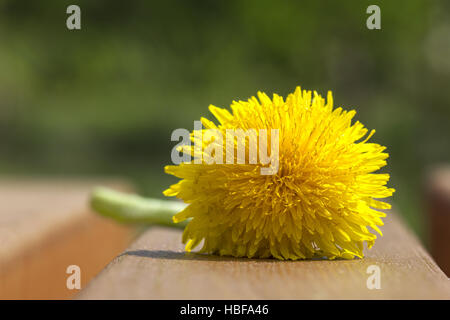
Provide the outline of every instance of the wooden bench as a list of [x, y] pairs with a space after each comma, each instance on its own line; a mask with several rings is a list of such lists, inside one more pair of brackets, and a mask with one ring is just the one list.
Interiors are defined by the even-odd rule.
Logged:
[[118, 224], [93, 214], [88, 208], [89, 193], [96, 185], [106, 185], [123, 190], [131, 187], [122, 181], [100, 179], [62, 180], [22, 179], [0, 178], [0, 267], [0, 299], [60, 299], [72, 297], [78, 290], [69, 290], [66, 285], [66, 281], [69, 276], [66, 272], [68, 265], [80, 266], [82, 287], [99, 272], [118, 254], [130, 244], [135, 233], [133, 229]]
[[450, 276], [450, 165], [442, 165], [433, 168], [428, 171], [426, 187], [427, 203], [427, 207], [429, 226], [430, 250], [437, 263], [448, 276]]
[[[415, 237], [405, 226], [399, 217], [392, 213], [387, 216], [383, 229], [384, 237], [379, 239], [371, 250], [367, 251], [364, 259], [328, 261], [289, 261], [242, 259], [204, 255], [183, 252], [181, 241], [181, 231], [157, 227], [153, 227], [147, 231], [125, 251], [117, 257], [78, 295], [78, 299], [450, 299], [450, 281], [434, 262]], [[378, 266], [380, 271], [380, 289], [368, 289], [367, 280]]]

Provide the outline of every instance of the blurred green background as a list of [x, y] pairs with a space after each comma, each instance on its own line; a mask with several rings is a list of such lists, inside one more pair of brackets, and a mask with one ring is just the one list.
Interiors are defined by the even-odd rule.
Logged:
[[[209, 103], [227, 108], [233, 99], [247, 99], [259, 90], [286, 95], [298, 85], [324, 93], [333, 89], [336, 105], [358, 110], [357, 119], [378, 132], [372, 140], [386, 145], [391, 156], [387, 170], [392, 174], [391, 186], [397, 189], [393, 200], [414, 230], [424, 237], [422, 186], [424, 172], [430, 164], [450, 161], [450, 2], [421, 0], [395, 1], [230, 1], [0, 1], [0, 174], [5, 175], [103, 176], [108, 175], [129, 177], [137, 184], [139, 193], [162, 198], [161, 191], [177, 179], [163, 173], [163, 166], [170, 163], [171, 133], [177, 127], [192, 129], [193, 121], [203, 116], [211, 117], [207, 109]], [[70, 3], [81, 6], [82, 30], [70, 32], [66, 27], [66, 8]], [[366, 9], [371, 3], [381, 6], [382, 30], [366, 29]]]

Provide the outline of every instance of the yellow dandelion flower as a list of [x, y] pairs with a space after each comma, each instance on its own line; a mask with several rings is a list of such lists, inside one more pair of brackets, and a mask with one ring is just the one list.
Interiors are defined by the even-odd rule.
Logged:
[[[341, 108], [333, 108], [332, 93], [328, 92], [327, 101], [315, 92], [297, 89], [286, 98], [274, 94], [272, 99], [262, 92], [246, 101], [233, 101], [230, 111], [210, 105], [209, 109], [218, 121], [218, 125], [202, 117], [203, 130], [192, 132], [191, 138], [196, 144], [192, 147], [185, 147], [181, 150], [195, 158], [197, 154], [203, 155], [202, 160], [166, 166], [164, 171], [182, 179], [163, 192], [167, 196], [175, 196], [187, 203], [187, 207], [173, 217], [174, 223], [190, 219], [184, 230], [182, 239], [188, 252], [203, 241], [200, 252], [249, 258], [306, 259], [318, 257], [351, 259], [355, 257], [363, 257], [363, 245], [365, 241], [370, 249], [376, 238], [369, 227], [381, 234], [378, 226], [384, 225], [381, 219], [386, 214], [375, 209], [390, 209], [390, 204], [375, 199], [390, 197], [395, 190], [387, 187], [389, 174], [374, 173], [386, 164], [385, 147], [368, 141], [376, 131], [369, 132], [359, 121], [351, 123], [356, 111], [345, 111]], [[231, 164], [221, 162], [211, 163], [211, 154], [204, 151], [212, 144], [216, 143], [215, 139], [197, 139], [209, 129], [213, 129], [225, 135], [228, 129], [256, 129], [256, 135], [260, 136], [259, 129], [277, 129], [279, 134], [279, 161], [277, 171], [270, 175], [261, 174], [260, 168], [268, 167], [266, 162]], [[236, 158], [238, 143], [233, 143], [232, 148], [225, 151], [223, 159], [231, 152]], [[249, 145], [245, 144], [246, 156], [250, 154]]]

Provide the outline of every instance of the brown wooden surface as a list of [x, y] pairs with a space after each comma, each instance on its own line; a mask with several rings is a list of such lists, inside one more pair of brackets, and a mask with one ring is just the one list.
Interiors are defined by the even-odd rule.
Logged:
[[428, 179], [426, 187], [429, 228], [430, 247], [431, 253], [437, 263], [446, 274], [450, 277], [450, 165], [445, 166], [439, 166], [432, 169], [428, 172]]
[[121, 189], [130, 189], [129, 185], [122, 182], [102, 179], [82, 180], [44, 180], [40, 179], [24, 180], [0, 178], [0, 299], [59, 299], [70, 298], [80, 290], [67, 290], [66, 283], [67, 276], [66, 270], [69, 265], [78, 265], [81, 269], [81, 281], [82, 287], [108, 264], [111, 260], [131, 243], [134, 232], [131, 228], [118, 225], [110, 220], [96, 216], [88, 208], [88, 194], [94, 186], [105, 185]]
[[[450, 299], [450, 282], [399, 218], [391, 214], [383, 228], [385, 235], [379, 239], [364, 259], [329, 261], [288, 261], [244, 259], [203, 255], [183, 252], [180, 231], [162, 228], [152, 228], [145, 233], [124, 252], [111, 263], [78, 295], [78, 299]], [[369, 290], [366, 285], [369, 276], [366, 272], [369, 265], [378, 265], [381, 270], [381, 289]]]

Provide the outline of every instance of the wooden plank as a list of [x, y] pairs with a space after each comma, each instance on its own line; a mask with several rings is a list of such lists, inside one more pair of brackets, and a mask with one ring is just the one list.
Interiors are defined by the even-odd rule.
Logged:
[[429, 218], [429, 227], [430, 249], [432, 255], [442, 270], [450, 277], [450, 190], [450, 165], [442, 165], [429, 170], [427, 178], [428, 180], [426, 185], [428, 220]]
[[[414, 236], [394, 214], [389, 214], [384, 227], [384, 237], [380, 238], [364, 259], [328, 261], [289, 261], [242, 259], [204, 255], [183, 252], [180, 231], [156, 227], [149, 230], [113, 261], [78, 295], [79, 299], [266, 299], [450, 299], [450, 284], [448, 279], [436, 265]], [[369, 276], [367, 270], [372, 264], [380, 267], [381, 289], [368, 290], [366, 282]]]
[[78, 290], [69, 290], [66, 285], [67, 277], [66, 270], [69, 265], [78, 265], [81, 269], [81, 283], [82, 287], [108, 264], [111, 260], [131, 243], [134, 235], [134, 230], [97, 216], [88, 209], [89, 192], [97, 185], [105, 185], [122, 190], [131, 189], [130, 185], [118, 180], [92, 179], [73, 180], [11, 179], [0, 178], [0, 299], [60, 299], [72, 297]]

